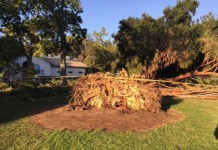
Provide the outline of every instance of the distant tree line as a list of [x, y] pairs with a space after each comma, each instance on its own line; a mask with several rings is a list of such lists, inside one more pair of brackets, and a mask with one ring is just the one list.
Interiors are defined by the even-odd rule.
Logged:
[[131, 74], [143, 74], [148, 78], [169, 78], [172, 80], [179, 80], [196, 75], [206, 76], [209, 75], [217, 75], [218, 69], [218, 20], [216, 16], [210, 13], [197, 20], [192, 19], [200, 2], [196, 0], [179, 0], [175, 7], [166, 7], [163, 11], [163, 16], [156, 19], [145, 13], [141, 18], [130, 17], [120, 21], [119, 31], [113, 35], [113, 40], [106, 40], [107, 33], [104, 27], [99, 32], [95, 31], [91, 35], [87, 35], [86, 29], [81, 28], [82, 19], [80, 15], [83, 11], [79, 0], [40, 0], [36, 1], [24, 0], [2, 0], [0, 3], [0, 23], [1, 27], [0, 50], [0, 65], [4, 66], [18, 56], [24, 56], [27, 58], [30, 70], [33, 66], [32, 61], [32, 56], [42, 56], [48, 54], [61, 55], [61, 75], [66, 75], [66, 55], [76, 57], [88, 65], [90, 72], [105, 71], [116, 72], [124, 68]]

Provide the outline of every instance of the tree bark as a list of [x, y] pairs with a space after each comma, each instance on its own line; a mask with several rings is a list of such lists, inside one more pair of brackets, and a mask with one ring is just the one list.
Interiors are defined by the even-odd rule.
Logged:
[[27, 56], [24, 57], [26, 57], [28, 65], [27, 66], [27, 76], [33, 76], [35, 74], [35, 70], [34, 65], [32, 61], [32, 56], [25, 55]]
[[62, 76], [66, 76], [66, 55], [63, 51], [60, 56], [60, 75]]
[[68, 79], [64, 78], [66, 75], [66, 53], [64, 52], [63, 51], [60, 55], [60, 76], [63, 76], [63, 78], [61, 80], [61, 85], [67, 85], [67, 80]]
[[218, 73], [214, 72], [206, 72], [202, 71], [202, 72], [195, 71], [193, 72], [189, 72], [185, 74], [177, 76], [177, 77], [166, 79], [169, 81], [170, 81], [174, 82], [179, 81], [183, 79], [189, 78], [195, 76], [218, 76]]

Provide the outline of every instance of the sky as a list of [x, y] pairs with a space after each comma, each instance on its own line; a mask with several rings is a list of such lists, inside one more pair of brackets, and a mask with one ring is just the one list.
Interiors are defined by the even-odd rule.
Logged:
[[[165, 7], [170, 6], [175, 6], [177, 1], [178, 0], [81, 0], [82, 7], [84, 12], [81, 15], [81, 16], [83, 20], [82, 27], [87, 29], [89, 33], [93, 33], [91, 32], [95, 31], [99, 32], [102, 27], [105, 27], [109, 35], [110, 35], [117, 32], [119, 28], [119, 21], [125, 19], [129, 17], [141, 17], [142, 13], [146, 13], [148, 14], [154, 18], [157, 18], [163, 16], [163, 11]], [[218, 15], [218, 0], [199, 0], [200, 5], [197, 9], [196, 15], [193, 19], [198, 19], [205, 14], [206, 14], [211, 11], [213, 14]]]

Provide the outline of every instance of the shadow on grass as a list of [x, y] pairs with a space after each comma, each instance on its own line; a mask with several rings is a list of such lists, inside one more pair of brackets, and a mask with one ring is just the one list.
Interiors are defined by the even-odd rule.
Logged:
[[217, 141], [218, 139], [218, 123], [217, 126], [215, 130], [214, 135]]
[[[41, 113], [45, 111], [46, 111], [61, 107], [67, 104], [70, 98], [69, 88], [61, 88], [61, 90], [59, 86], [59, 88], [39, 88], [34, 90], [26, 91], [25, 93], [21, 93], [25, 91], [7, 92], [1, 92], [0, 95], [0, 124], [5, 123], [19, 119]], [[27, 97], [31, 95], [31, 99]]]
[[[53, 88], [48, 87], [44, 87], [42, 88], [30, 89], [26, 89], [22, 91], [2, 92], [0, 92], [0, 124], [5, 123], [19, 119], [37, 114], [50, 110], [61, 107], [67, 104], [70, 98], [69, 87], [64, 88], [62, 87], [51, 87]], [[176, 105], [183, 101], [182, 100], [169, 96], [164, 96], [162, 102], [162, 110], [163, 110], [167, 111], [172, 105]]]
[[164, 96], [162, 99], [161, 109], [165, 111], [166, 111], [171, 108], [172, 105], [176, 105], [182, 102], [182, 99], [179, 99], [175, 97], [171, 96]]

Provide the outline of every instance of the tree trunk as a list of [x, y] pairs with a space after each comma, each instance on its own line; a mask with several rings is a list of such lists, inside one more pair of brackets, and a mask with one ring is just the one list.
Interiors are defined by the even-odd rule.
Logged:
[[[215, 57], [212, 57], [212, 54], [208, 52], [209, 53], [206, 53], [202, 62], [197, 68], [197, 69], [191, 72], [189, 72], [185, 74], [183, 74], [173, 78], [170, 78], [167, 80], [172, 81], [179, 81], [183, 79], [189, 78], [195, 76], [217, 76], [218, 78], [218, 71], [217, 73], [218, 68], [217, 53]], [[199, 70], [204, 70], [202, 71], [197, 71]]]
[[61, 85], [67, 85], [67, 79], [63, 77], [67, 76], [66, 75], [66, 53], [64, 52], [63, 51], [60, 55], [60, 76], [63, 76], [62, 80], [61, 78], [62, 82], [61, 80]]
[[28, 62], [27, 69], [27, 76], [33, 76], [35, 74], [35, 70], [34, 65], [32, 61], [32, 56], [27, 56], [26, 54], [27, 64]]
[[173, 78], [169, 78], [168, 81], [170, 81], [174, 82], [179, 81], [183, 79], [189, 78], [195, 76], [218, 76], [218, 73], [212, 72], [206, 72], [200, 71], [202, 72], [196, 71], [192, 72], [189, 72], [185, 74], [181, 75], [178, 76]]

